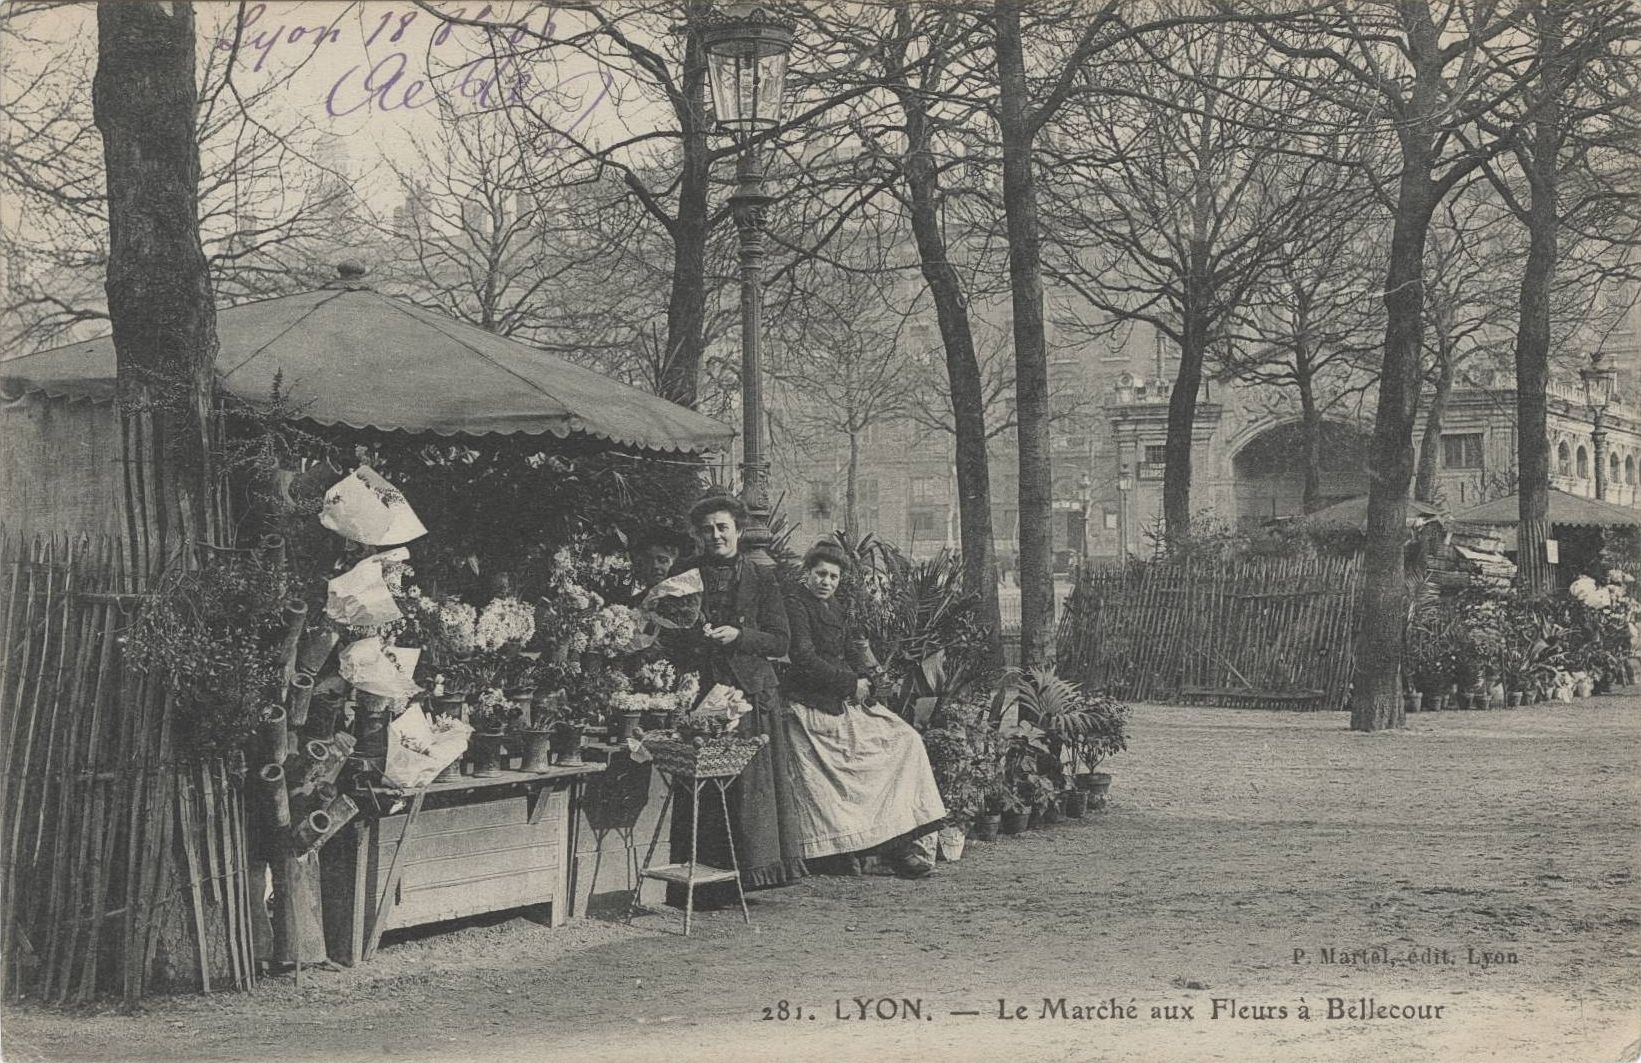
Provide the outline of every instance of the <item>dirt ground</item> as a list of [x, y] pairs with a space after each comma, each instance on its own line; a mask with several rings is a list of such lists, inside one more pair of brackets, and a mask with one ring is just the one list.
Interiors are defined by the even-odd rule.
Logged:
[[[140, 1016], [59, 1014], [21, 1007], [3, 1016], [6, 1060], [434, 1060], [539, 1061], [920, 1060], [1629, 1061], [1641, 1053], [1641, 698], [1617, 696], [1509, 711], [1415, 715], [1407, 731], [1368, 736], [1348, 732], [1342, 714], [1297, 715], [1211, 708], [1137, 707], [1128, 752], [1107, 763], [1116, 779], [1109, 808], [1091, 817], [977, 847], [929, 881], [824, 878], [754, 895], [752, 929], [735, 913], [708, 913], [685, 940], [673, 915], [642, 916], [633, 926], [587, 921], [554, 931], [519, 917], [398, 942], [364, 968], [265, 982], [254, 995], [161, 1000]], [[1043, 1016], [1044, 1002], [1060, 1000], [1092, 1017]]]

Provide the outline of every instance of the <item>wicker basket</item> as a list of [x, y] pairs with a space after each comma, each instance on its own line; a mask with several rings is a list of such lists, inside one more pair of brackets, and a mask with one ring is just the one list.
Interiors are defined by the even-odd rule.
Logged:
[[653, 756], [656, 766], [671, 775], [682, 778], [730, 778], [738, 776], [768, 742], [767, 734], [748, 738], [726, 737], [707, 739], [699, 748], [688, 741], [667, 737], [647, 737], [643, 743]]

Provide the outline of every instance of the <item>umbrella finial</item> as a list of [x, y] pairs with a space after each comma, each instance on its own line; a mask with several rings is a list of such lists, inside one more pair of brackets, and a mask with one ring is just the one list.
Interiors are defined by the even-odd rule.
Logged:
[[357, 260], [347, 259], [336, 264], [337, 278], [324, 286], [328, 288], [337, 288], [349, 290], [366, 290], [370, 286], [363, 281], [364, 276], [368, 273], [368, 268]]

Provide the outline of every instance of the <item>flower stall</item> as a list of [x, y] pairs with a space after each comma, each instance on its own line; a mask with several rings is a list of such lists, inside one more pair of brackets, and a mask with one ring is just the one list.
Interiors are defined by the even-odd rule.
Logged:
[[[689, 681], [654, 658], [622, 551], [626, 536], [697, 493], [701, 454], [725, 448], [733, 433], [712, 420], [535, 349], [373, 292], [354, 271], [326, 289], [220, 310], [221, 454], [232, 542], [196, 544], [202, 563], [137, 594], [113, 595], [134, 621], [83, 656], [167, 696], [144, 743], [154, 764], [169, 764], [173, 748], [222, 763], [191, 782], [155, 782], [147, 808], [181, 826], [154, 835], [157, 867], [133, 870], [124, 963], [198, 953], [198, 971], [169, 971], [167, 985], [253, 984], [257, 965], [361, 959], [392, 928], [521, 904], [549, 904], [554, 923], [634, 885], [632, 841], [653, 826], [662, 798], [648, 765], [632, 763], [623, 736], [694, 698]], [[12, 538], [57, 530], [122, 535], [130, 520], [120, 482], [113, 343], [105, 338], [7, 361], [0, 370], [0, 444], [25, 460], [5, 463], [0, 491], [23, 504], [6, 518]], [[95, 744], [63, 777], [94, 778], [118, 753]], [[142, 946], [161, 920], [177, 923], [187, 948]], [[25, 928], [35, 946], [55, 950], [45, 909]], [[84, 944], [64, 940], [66, 962], [81, 967]], [[125, 820], [87, 798], [100, 824]], [[124, 834], [106, 833], [109, 851], [125, 852]], [[186, 897], [181, 912], [151, 899]], [[53, 476], [64, 459], [74, 475]]]

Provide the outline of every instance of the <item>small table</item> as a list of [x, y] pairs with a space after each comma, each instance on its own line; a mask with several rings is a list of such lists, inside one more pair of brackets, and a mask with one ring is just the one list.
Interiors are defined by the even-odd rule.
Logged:
[[[629, 909], [629, 922], [638, 908], [643, 879], [650, 878], [685, 886], [684, 936], [689, 936], [692, 921], [694, 888], [698, 884], [733, 882], [746, 924], [750, 926], [750, 915], [741, 881], [733, 835], [733, 825], [727, 802], [727, 788], [738, 776], [675, 776], [657, 762], [656, 767], [666, 784], [666, 797], [662, 813], [646, 854], [638, 885], [633, 891]], [[667, 816], [675, 786], [686, 783], [691, 790], [692, 811], [690, 825], [690, 856], [688, 862], [651, 865]], [[697, 863], [700, 795], [709, 783], [715, 786], [724, 814], [725, 831], [732, 868], [724, 869]]]
[[407, 810], [382, 813], [366, 807], [352, 826], [352, 846], [339, 839], [321, 851], [325, 877], [326, 929], [333, 959], [349, 964], [370, 958], [384, 931], [540, 903], [550, 904], [550, 926], [561, 926], [570, 913], [570, 869], [581, 783], [605, 768], [604, 764], [555, 766], [542, 773], [507, 770], [492, 778], [464, 777], [408, 792], [374, 786], [368, 793], [383, 809], [408, 798]]

